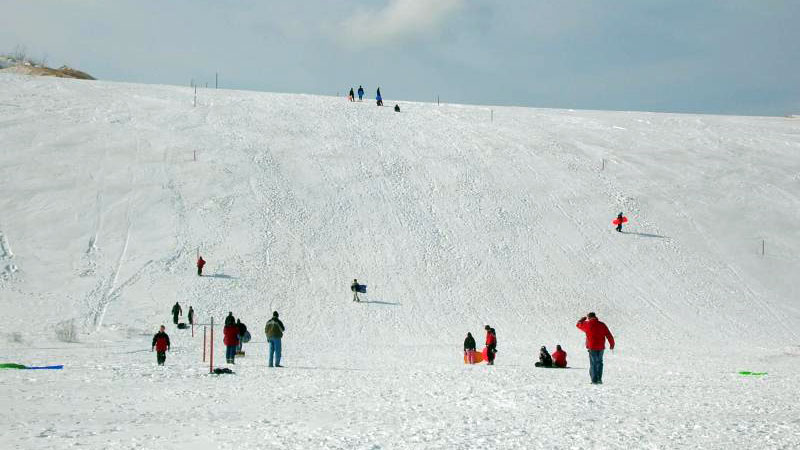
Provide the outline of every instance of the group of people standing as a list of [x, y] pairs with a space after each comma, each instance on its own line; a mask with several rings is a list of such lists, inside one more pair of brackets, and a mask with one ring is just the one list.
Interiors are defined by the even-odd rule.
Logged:
[[[349, 91], [348, 97], [348, 101], [355, 102], [355, 97], [357, 93], [359, 103], [363, 100], [364, 94], [364, 89], [360, 84], [358, 90], [356, 91], [351, 87]], [[377, 106], [383, 106], [383, 101], [381, 92], [378, 86], [376, 93], [376, 102]], [[400, 112], [399, 104], [398, 106], [397, 103], [394, 107], [394, 112]]]
[[[593, 311], [578, 320], [576, 327], [586, 334], [586, 346], [589, 356], [590, 367], [589, 372], [592, 384], [602, 384], [603, 366], [603, 354], [607, 340], [611, 351], [615, 346], [615, 340], [607, 326], [599, 320]], [[535, 367], [546, 367], [567, 368], [567, 353], [562, 349], [561, 345], [556, 345], [556, 351], [551, 355], [545, 345], [540, 348], [539, 361], [535, 363]], [[486, 324], [485, 356], [488, 365], [494, 365], [495, 355], [497, 351], [497, 338], [495, 329]], [[476, 343], [472, 334], [468, 332], [464, 342], [465, 361], [470, 364], [478, 362], [476, 356]]]

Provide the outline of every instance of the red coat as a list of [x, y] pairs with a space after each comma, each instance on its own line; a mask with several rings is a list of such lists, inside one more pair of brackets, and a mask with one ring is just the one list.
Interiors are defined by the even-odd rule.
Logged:
[[224, 345], [229, 346], [235, 346], [239, 344], [239, 340], [238, 336], [239, 328], [235, 324], [229, 325], [224, 327], [223, 331], [224, 337], [223, 341]]
[[205, 264], [206, 264], [205, 260], [202, 259], [202, 257], [198, 259], [197, 263], [197, 267], [202, 269]]
[[562, 368], [567, 366], [567, 362], [566, 357], [567, 357], [567, 353], [562, 350], [557, 350], [551, 355], [553, 360], [554, 365], [558, 367], [562, 367]]
[[605, 341], [607, 338], [611, 349], [614, 349], [615, 343], [614, 339], [607, 326], [596, 318], [591, 318], [587, 320], [581, 320], [575, 325], [581, 330], [586, 333], [586, 348], [590, 350], [605, 350]]
[[157, 352], [166, 352], [170, 346], [170, 342], [169, 338], [167, 334], [163, 332], [158, 332], [153, 338], [152, 346], [154, 347]]
[[495, 345], [496, 345], [497, 341], [495, 336], [494, 333], [488, 332], [487, 331], [486, 342], [486, 346]]

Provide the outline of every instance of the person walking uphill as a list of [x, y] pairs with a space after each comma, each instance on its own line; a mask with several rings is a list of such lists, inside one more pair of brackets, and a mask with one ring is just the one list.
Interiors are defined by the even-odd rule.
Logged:
[[470, 364], [475, 364], [476, 343], [474, 338], [469, 331], [464, 341], [464, 351], [467, 358], [467, 362]]
[[178, 302], [176, 302], [171, 311], [173, 316], [173, 321], [177, 326], [179, 316], [182, 316], [182, 309]]
[[197, 269], [197, 274], [198, 276], [202, 276], [202, 274], [203, 268], [206, 263], [206, 261], [200, 256], [197, 261], [196, 263]]
[[170, 340], [168, 335], [166, 334], [164, 325], [161, 325], [159, 331], [154, 336], [152, 342], [151, 351], [155, 350], [157, 355], [157, 361], [158, 365], [163, 366], [165, 362], [166, 358], [166, 353], [170, 348]]
[[231, 324], [226, 324], [223, 330], [223, 336], [224, 334], [223, 342], [226, 347], [226, 361], [230, 364], [235, 364], [235, 358], [237, 349], [239, 342], [239, 329], [235, 322]]
[[265, 333], [269, 343], [269, 367], [284, 367], [280, 365], [281, 353], [281, 340], [285, 327], [278, 317], [279, 317], [279, 313], [275, 311], [272, 318], [265, 324]]
[[583, 317], [577, 322], [576, 327], [583, 331], [586, 335], [586, 347], [589, 353], [590, 365], [589, 371], [592, 384], [602, 384], [603, 364], [603, 355], [605, 348], [605, 343], [607, 339], [611, 350], [615, 348], [615, 342], [613, 337], [607, 326], [602, 322], [598, 320], [594, 312], [589, 312], [587, 316]]
[[487, 365], [494, 365], [497, 342], [496, 334], [494, 329], [486, 324], [485, 329], [487, 332], [485, 344], [487, 349]]
[[190, 325], [193, 325], [194, 323], [194, 311], [191, 305], [190, 305], [187, 316], [188, 321]]
[[359, 100], [359, 102], [361, 102], [365, 93], [363, 88], [360, 84], [357, 92]]
[[351, 86], [348, 96], [349, 101], [353, 102], [355, 101], [354, 97], [355, 97], [353, 88]]
[[383, 102], [382, 97], [379, 86], [377, 89], [376, 100], [377, 106], [383, 106]]

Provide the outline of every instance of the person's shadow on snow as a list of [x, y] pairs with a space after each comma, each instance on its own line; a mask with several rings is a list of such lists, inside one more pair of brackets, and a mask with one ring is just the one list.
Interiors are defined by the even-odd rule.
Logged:
[[643, 233], [626, 231], [622, 231], [619, 233], [624, 234], [635, 235], [644, 237], [655, 238], [666, 239], [670, 239], [670, 237], [666, 236], [659, 235], [647, 233]]
[[206, 277], [218, 278], [225, 279], [237, 279], [237, 278], [230, 275], [219, 273], [215, 273], [217, 274], [206, 275]]

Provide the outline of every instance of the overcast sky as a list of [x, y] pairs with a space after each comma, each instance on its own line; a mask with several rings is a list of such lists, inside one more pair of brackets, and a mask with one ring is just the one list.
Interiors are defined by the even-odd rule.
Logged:
[[67, 64], [107, 80], [188, 85], [191, 79], [212, 84], [218, 70], [222, 86], [228, 88], [335, 95], [361, 83], [372, 97], [379, 84], [386, 99], [435, 101], [437, 94], [446, 102], [567, 108], [780, 115], [800, 112], [800, 0], [378, 0], [370, 1], [348, 0], [0, 0], [0, 51], [12, 52], [20, 44], [32, 58], [47, 56], [49, 65]]

